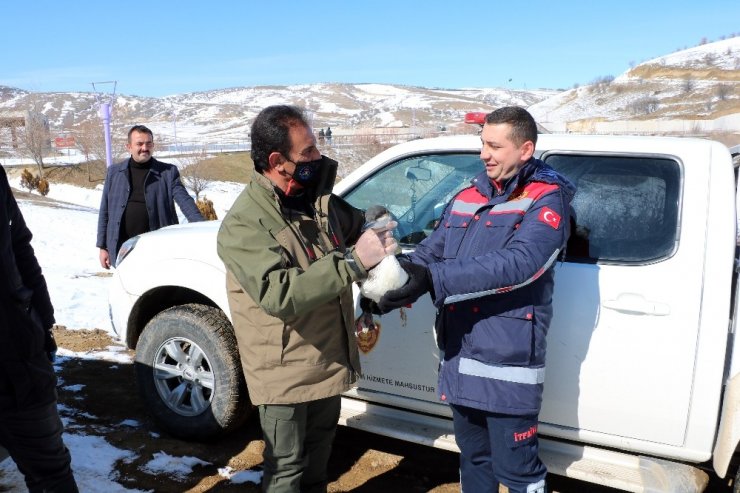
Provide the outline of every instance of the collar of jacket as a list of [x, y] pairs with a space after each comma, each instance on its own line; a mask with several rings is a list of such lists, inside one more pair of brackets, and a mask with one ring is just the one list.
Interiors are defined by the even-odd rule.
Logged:
[[[521, 187], [532, 181], [559, 185], [571, 198], [575, 191], [575, 186], [566, 178], [553, 169], [551, 166], [540, 160], [532, 157], [520, 170], [517, 174], [509, 179], [504, 185], [502, 194], [507, 196], [513, 192], [516, 188]], [[494, 197], [494, 188], [484, 170], [472, 180], [473, 185], [482, 193], [489, 197]]]
[[[165, 164], [159, 161], [152, 157], [149, 161], [149, 174], [159, 176], [166, 168]], [[131, 158], [129, 158], [120, 163], [121, 166], [119, 171], [124, 172], [128, 172], [130, 166], [130, 162]]]
[[[333, 187], [337, 172], [338, 166], [338, 162], [322, 155], [321, 173], [317, 182], [316, 187], [307, 191], [310, 200], [313, 205], [316, 216], [321, 228], [326, 231], [329, 231], [329, 204]], [[270, 196], [276, 206], [275, 213], [280, 214], [280, 201], [273, 182], [269, 178], [258, 172], [255, 167], [253, 171], [250, 186], [254, 185]], [[284, 219], [281, 215], [280, 219]]]

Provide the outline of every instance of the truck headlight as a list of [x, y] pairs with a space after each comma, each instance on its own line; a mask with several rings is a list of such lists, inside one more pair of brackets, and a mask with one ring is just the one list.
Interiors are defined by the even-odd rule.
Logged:
[[139, 236], [135, 236], [125, 241], [121, 247], [118, 253], [116, 260], [115, 267], [119, 266], [123, 260], [134, 248], [137, 242], [138, 242]]

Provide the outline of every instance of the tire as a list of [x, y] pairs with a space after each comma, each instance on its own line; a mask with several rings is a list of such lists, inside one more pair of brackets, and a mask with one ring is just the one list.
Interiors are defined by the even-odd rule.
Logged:
[[135, 365], [139, 392], [158, 425], [177, 438], [205, 441], [216, 438], [241, 426], [252, 411], [241, 367], [236, 340], [230, 322], [218, 308], [197, 304], [188, 304], [171, 308], [157, 314], [145, 327], [136, 347]]

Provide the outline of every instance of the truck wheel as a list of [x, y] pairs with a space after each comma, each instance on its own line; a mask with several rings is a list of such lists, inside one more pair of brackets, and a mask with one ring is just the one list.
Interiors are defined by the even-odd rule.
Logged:
[[241, 368], [236, 340], [230, 322], [218, 308], [197, 304], [188, 304], [168, 309], [153, 317], [145, 327], [136, 347], [135, 366], [139, 390], [156, 422], [174, 436], [185, 439], [206, 440], [215, 438], [242, 425], [250, 413], [251, 406]]

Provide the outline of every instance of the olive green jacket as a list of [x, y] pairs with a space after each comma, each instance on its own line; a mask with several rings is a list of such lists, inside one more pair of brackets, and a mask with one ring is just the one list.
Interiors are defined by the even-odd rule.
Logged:
[[218, 253], [226, 266], [228, 300], [250, 397], [253, 404], [290, 404], [310, 401], [337, 395], [349, 389], [361, 371], [354, 329], [354, 307], [351, 285], [368, 274], [350, 248], [348, 255], [352, 255], [357, 265], [353, 267], [345, 258], [345, 253], [361, 234], [364, 214], [330, 192], [337, 172], [337, 163], [325, 157], [314, 203], [315, 217], [282, 207], [271, 180], [255, 171], [251, 182], [239, 196], [222, 222], [218, 236]]

